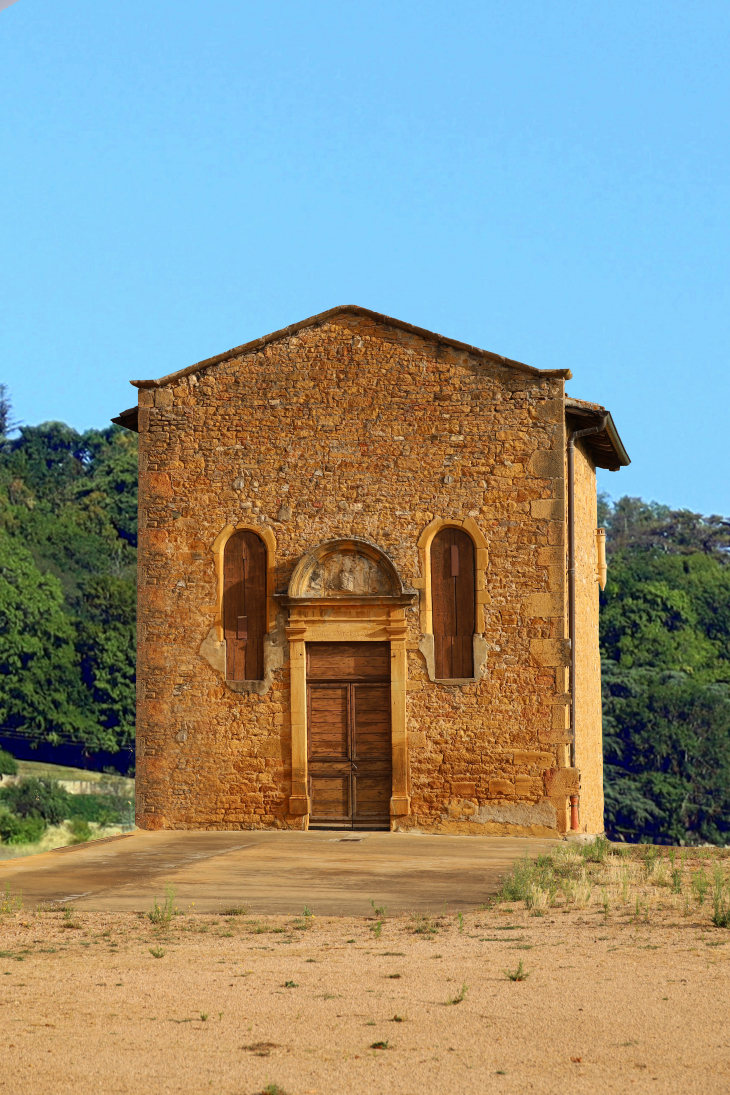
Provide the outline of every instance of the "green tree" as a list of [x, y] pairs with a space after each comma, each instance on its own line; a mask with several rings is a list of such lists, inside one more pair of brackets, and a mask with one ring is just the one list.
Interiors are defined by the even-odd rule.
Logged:
[[130, 582], [110, 575], [87, 578], [82, 587], [77, 622], [77, 648], [81, 661], [82, 680], [92, 705], [97, 726], [95, 737], [101, 747], [111, 751], [133, 744], [135, 728], [135, 680], [136, 658], [135, 624], [136, 616], [136, 587]]
[[0, 532], [0, 724], [9, 729], [20, 730], [32, 740], [85, 742], [93, 727], [84, 709], [78, 655], [74, 646], [75, 634], [71, 620], [64, 610], [62, 589], [53, 576], [39, 572], [29, 552], [16, 540]]
[[662, 557], [635, 557], [626, 551], [611, 559], [610, 584], [602, 597], [600, 629], [603, 656], [628, 667], [645, 666], [660, 668], [674, 668], [691, 673], [702, 669], [711, 674], [716, 667], [718, 649], [701, 625], [694, 596], [682, 574], [671, 572], [673, 560]]
[[18, 764], [14, 757], [11, 754], [4, 750], [0, 749], [0, 776], [5, 775], [16, 775], [18, 771]]
[[624, 669], [612, 662], [604, 662], [604, 735], [606, 815], [607, 827], [611, 834], [630, 841], [650, 840], [661, 843], [725, 843], [730, 837], [730, 688], [724, 684], [701, 682], [683, 673], [637, 669]]
[[5, 587], [0, 584], [0, 618], [4, 615], [5, 651], [0, 650], [0, 721], [33, 740], [81, 743], [88, 752], [126, 748], [134, 739], [137, 503], [137, 436], [117, 426], [80, 433], [58, 421], [22, 427], [11, 440], [7, 435], [13, 428], [8, 392], [0, 387], [0, 447], [0, 549], [9, 569]]
[[617, 553], [627, 549], [631, 551], [658, 551], [666, 554], [681, 555], [700, 553], [726, 558], [730, 547], [730, 519], [716, 515], [707, 517], [689, 510], [673, 510], [667, 506], [633, 497], [625, 496], [614, 503], [604, 494], [599, 496], [598, 521], [607, 531], [607, 547], [610, 553]]
[[612, 505], [602, 498], [600, 519], [607, 529], [610, 577], [601, 599], [600, 626], [603, 676], [606, 824], [609, 834], [628, 840], [724, 843], [730, 836], [730, 690], [730, 554], [728, 550], [729, 521], [625, 498]]
[[58, 825], [73, 814], [73, 797], [56, 780], [30, 777], [0, 789], [0, 803], [17, 816], [22, 818], [39, 817], [49, 824]]

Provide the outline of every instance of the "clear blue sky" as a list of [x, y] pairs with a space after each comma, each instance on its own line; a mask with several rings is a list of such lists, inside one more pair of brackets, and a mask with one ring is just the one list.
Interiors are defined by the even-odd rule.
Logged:
[[164, 374], [337, 304], [357, 303], [543, 368], [570, 367], [569, 393], [609, 406], [634, 463], [616, 475], [601, 473], [602, 488], [708, 512], [730, 513], [728, 378], [729, 5], [721, 0], [616, 0], [604, 5], [577, 0], [301, 2], [226, 0], [18, 0], [0, 11], [0, 378], [10, 385], [17, 413], [27, 423], [62, 418], [80, 429], [100, 425], [136, 400], [128, 379]]

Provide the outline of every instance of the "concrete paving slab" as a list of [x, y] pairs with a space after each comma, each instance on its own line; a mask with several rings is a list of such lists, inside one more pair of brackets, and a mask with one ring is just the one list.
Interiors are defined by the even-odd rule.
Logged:
[[166, 882], [177, 888], [176, 903], [181, 910], [211, 913], [242, 903], [258, 914], [300, 914], [306, 904], [318, 915], [365, 915], [372, 912], [370, 898], [393, 914], [415, 911], [473, 910], [498, 889], [502, 878], [516, 859], [526, 855], [535, 857], [555, 844], [554, 840], [505, 837], [456, 837], [382, 832], [180, 831], [151, 832], [139, 830], [127, 835], [0, 863], [0, 887], [23, 895], [25, 908], [46, 902], [71, 902], [81, 909], [105, 911], [149, 911], [154, 897], [163, 897]]

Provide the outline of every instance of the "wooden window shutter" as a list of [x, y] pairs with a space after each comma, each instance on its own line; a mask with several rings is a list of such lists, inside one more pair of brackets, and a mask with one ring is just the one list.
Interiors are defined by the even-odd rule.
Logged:
[[263, 680], [263, 647], [266, 628], [266, 548], [263, 542], [255, 533], [245, 530], [238, 530], [230, 537], [225, 546], [224, 559], [224, 591], [223, 604], [224, 632], [226, 643], [226, 678], [230, 680]]
[[475, 559], [473, 542], [465, 532], [456, 528], [444, 528], [437, 533], [432, 542], [430, 557], [434, 644], [435, 650], [435, 676], [440, 679], [468, 678], [473, 676], [473, 636], [475, 628]]

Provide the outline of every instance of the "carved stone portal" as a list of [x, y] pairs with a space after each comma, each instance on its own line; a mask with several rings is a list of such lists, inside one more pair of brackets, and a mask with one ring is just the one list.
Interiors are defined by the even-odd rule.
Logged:
[[287, 592], [275, 595], [289, 612], [289, 624], [286, 630], [290, 654], [292, 788], [289, 803], [290, 815], [303, 816], [306, 828], [311, 805], [308, 778], [307, 704], [307, 644], [321, 642], [390, 642], [390, 706], [392, 745], [392, 787], [390, 810], [392, 826], [409, 815], [410, 807], [406, 718], [407, 638], [406, 606], [413, 605], [417, 598], [416, 591], [404, 588], [393, 562], [378, 546], [362, 539], [343, 538], [318, 544], [301, 557], [291, 576]]

